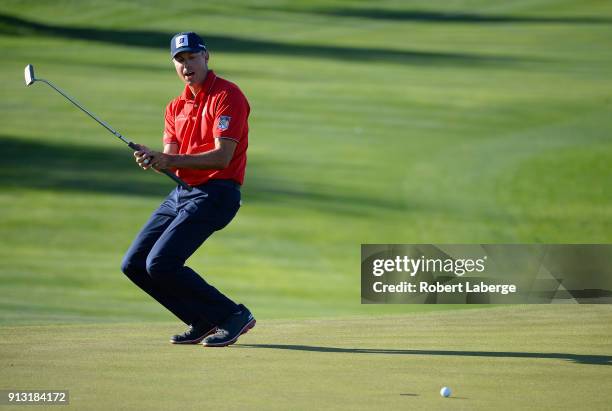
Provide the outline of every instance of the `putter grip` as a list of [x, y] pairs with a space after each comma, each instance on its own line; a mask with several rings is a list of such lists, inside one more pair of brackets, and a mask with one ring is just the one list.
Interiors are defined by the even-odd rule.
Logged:
[[[165, 170], [158, 170], [173, 180], [179, 185], [185, 189], [191, 192], [193, 188], [188, 184], [169, 170], [163, 169]], [[129, 142], [128, 145], [132, 150], [136, 151], [140, 150], [140, 147], [136, 144], [132, 142]]]
[[185, 189], [191, 192], [193, 188], [188, 184], [169, 170], [163, 169], [165, 170], [159, 170], [173, 180], [178, 184]]

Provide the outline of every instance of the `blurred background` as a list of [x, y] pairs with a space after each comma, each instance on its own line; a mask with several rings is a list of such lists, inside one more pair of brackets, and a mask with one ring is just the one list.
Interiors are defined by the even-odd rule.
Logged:
[[443, 306], [360, 306], [360, 243], [609, 243], [612, 239], [612, 115], [612, 2], [591, 0], [443, 1], [227, 1], [219, 2], [113, 1], [3, 1], [0, 6], [1, 90], [0, 135], [0, 324], [15, 324], [92, 321], [168, 321], [174, 318], [124, 277], [119, 268], [122, 255], [147, 217], [172, 187], [168, 178], [136, 168], [131, 152], [106, 131], [41, 82], [25, 88], [22, 69], [32, 63], [38, 76], [52, 81], [132, 141], [160, 148], [165, 105], [183, 90], [169, 57], [169, 40], [175, 32], [193, 30], [204, 38], [211, 52], [210, 68], [240, 86], [251, 103], [249, 160], [241, 210], [230, 226], [214, 235], [188, 262], [209, 281], [252, 308], [259, 318], [290, 318], [390, 313], [447, 308]]

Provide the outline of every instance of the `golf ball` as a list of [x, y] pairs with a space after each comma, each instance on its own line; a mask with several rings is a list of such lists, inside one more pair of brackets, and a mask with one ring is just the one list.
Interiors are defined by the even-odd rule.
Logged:
[[150, 160], [149, 159], [145, 159], [143, 163], [145, 164], [149, 164], [150, 162]]
[[440, 391], [440, 395], [443, 397], [449, 397], [451, 394], [451, 389], [448, 387], [442, 387]]

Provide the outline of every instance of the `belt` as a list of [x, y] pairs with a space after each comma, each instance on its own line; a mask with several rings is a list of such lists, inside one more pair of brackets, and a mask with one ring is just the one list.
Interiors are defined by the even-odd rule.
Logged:
[[210, 184], [224, 186], [240, 190], [241, 186], [240, 184], [233, 180], [229, 179], [212, 179], [203, 184], [204, 186]]

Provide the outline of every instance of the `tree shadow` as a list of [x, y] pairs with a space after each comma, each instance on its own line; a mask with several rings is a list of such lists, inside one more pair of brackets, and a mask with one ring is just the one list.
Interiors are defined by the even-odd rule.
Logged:
[[[411, 51], [370, 47], [348, 47], [321, 45], [293, 44], [271, 41], [207, 34], [204, 30], [202, 34], [209, 48], [214, 51], [234, 53], [247, 53], [301, 57], [328, 58], [326, 59], [353, 61], [397, 62], [405, 64], [444, 65], [504, 64], [525, 62], [529, 60], [507, 56], [483, 55], [464, 53]], [[169, 50], [169, 42], [174, 33], [150, 30], [116, 30], [96, 28], [66, 26], [43, 23], [7, 14], [0, 13], [0, 34], [7, 36], [24, 36], [33, 35], [93, 41], [124, 46], [132, 46], [165, 50]], [[528, 61], [536, 61], [534, 57]]]
[[[513, 23], [558, 24], [612, 24], [612, 19], [604, 17], [585, 16], [567, 17], [523, 16], [502, 15], [456, 12], [448, 12], [424, 10], [400, 10], [365, 8], [328, 8], [299, 10], [294, 8], [279, 9], [286, 12], [307, 13], [336, 17], [365, 18], [379, 20], [436, 23], [477, 23], [488, 24]], [[254, 7], [253, 9], [262, 10], [280, 10], [277, 8]]]
[[505, 352], [471, 351], [431, 350], [380, 349], [345, 348], [297, 345], [269, 344], [238, 344], [237, 347], [290, 350], [333, 353], [366, 354], [414, 355], [453, 356], [485, 357], [508, 358], [558, 359], [571, 361], [578, 364], [591, 365], [612, 365], [612, 356], [608, 355], [587, 355], [564, 353], [542, 353], [520, 352]]
[[[144, 172], [135, 165], [131, 150], [118, 143], [116, 148], [108, 148], [40, 141], [0, 135], [0, 143], [4, 157], [0, 167], [0, 188], [27, 188], [74, 192], [90, 192], [129, 195], [160, 197], [165, 196], [174, 187], [174, 183], [165, 176], [150, 171]], [[254, 176], [249, 179], [243, 198], [249, 203], [266, 202], [283, 203], [296, 202], [304, 206], [321, 210], [359, 216], [375, 215], [382, 210], [405, 210], [406, 206], [400, 202], [389, 199], [369, 197], [365, 195], [343, 193], [327, 193], [325, 184], [318, 185], [317, 190], [300, 190], [269, 181], [265, 176], [276, 171], [266, 169], [264, 160], [251, 159], [248, 166], [249, 174]]]
[[21, 139], [0, 135], [0, 144], [3, 154], [3, 160], [0, 166], [0, 186], [4, 188], [29, 188], [76, 192], [91, 192], [160, 197], [165, 195], [174, 187], [174, 183], [165, 176], [152, 172], [142, 172], [133, 161], [132, 151], [127, 148], [105, 148], [68, 144], [64, 145]]
[[[131, 151], [118, 142], [115, 147], [98, 147], [71, 143], [45, 142], [42, 137], [28, 139], [0, 134], [0, 144], [4, 156], [0, 168], [0, 187], [4, 189], [36, 189], [63, 192], [99, 193], [164, 198], [176, 185], [165, 176], [151, 171], [143, 172], [134, 163]], [[365, 219], [379, 219], [387, 213], [435, 213], [457, 214], [451, 205], [423, 203], [414, 198], [408, 199], [396, 194], [376, 195], [366, 190], [345, 189], [340, 190], [331, 182], [322, 181], [314, 185], [296, 185], [291, 165], [283, 163], [271, 166], [268, 158], [254, 157], [249, 159], [243, 197], [245, 204], [263, 204], [290, 205], [327, 214]], [[510, 218], [499, 210], [491, 210], [486, 212], [481, 210], [478, 215], [501, 221]], [[286, 177], [279, 180], [279, 176]]]
[[354, 191], [342, 192], [336, 191], [332, 192], [323, 182], [316, 187], [302, 188], [293, 187], [287, 182], [276, 184], [271, 180], [267, 180], [264, 174], [258, 176], [258, 171], [253, 171], [253, 178], [249, 178], [244, 191], [246, 201], [253, 202], [270, 202], [276, 204], [296, 202], [307, 208], [320, 210], [324, 212], [353, 217], [373, 217], [380, 216], [381, 211], [409, 212], [411, 208], [416, 208], [415, 204], [411, 205], [400, 199], [388, 198], [359, 193]]

